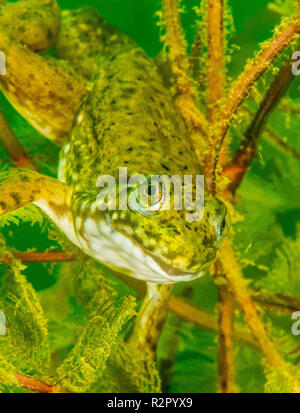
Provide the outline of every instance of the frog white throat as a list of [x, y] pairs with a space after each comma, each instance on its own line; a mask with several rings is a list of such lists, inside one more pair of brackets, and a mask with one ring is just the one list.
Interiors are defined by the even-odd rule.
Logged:
[[[99, 221], [93, 218], [97, 205], [86, 202], [82, 204], [82, 214], [73, 220], [71, 208], [63, 215], [58, 215], [46, 201], [39, 201], [35, 204], [44, 211], [58, 227], [71, 241], [88, 255], [92, 257], [111, 270], [130, 276], [143, 281], [164, 284], [171, 284], [182, 281], [190, 281], [200, 277], [205, 273], [202, 271], [197, 274], [179, 273], [173, 274], [172, 268], [160, 265], [155, 258], [146, 252], [144, 248], [135, 243], [115, 229], [111, 224], [108, 217]], [[84, 220], [81, 216], [85, 216]]]

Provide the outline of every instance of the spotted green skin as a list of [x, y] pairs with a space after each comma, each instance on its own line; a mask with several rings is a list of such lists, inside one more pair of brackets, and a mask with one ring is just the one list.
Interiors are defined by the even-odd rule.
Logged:
[[[128, 177], [136, 174], [147, 175], [180, 175], [201, 175], [202, 171], [199, 165], [183, 120], [176, 108], [170, 92], [165, 86], [154, 62], [129, 38], [111, 27], [90, 9], [64, 13], [62, 33], [57, 46], [60, 54], [87, 78], [91, 80], [91, 89], [85, 98], [76, 120], [67, 146], [68, 150], [63, 152], [61, 162], [65, 164], [64, 177], [65, 182], [74, 189], [73, 206], [74, 219], [79, 216], [84, 220], [90, 215], [95, 221], [106, 220], [105, 214], [97, 210], [92, 214], [81, 207], [84, 202], [91, 206], [97, 197], [96, 181], [98, 177], [104, 174], [112, 175], [117, 180], [119, 167], [128, 167]], [[198, 274], [214, 259], [218, 248], [222, 223], [226, 214], [226, 208], [222, 202], [209, 197], [206, 192], [204, 218], [196, 222], [186, 222], [185, 211], [161, 211], [153, 217], [147, 217], [133, 211], [108, 212], [111, 224], [116, 229], [157, 260], [162, 267], [171, 267], [175, 274], [184, 272]], [[81, 55], [85, 49], [86, 63]]]
[[[75, 244], [110, 268], [148, 282], [147, 293], [130, 340], [133, 345], [155, 357], [155, 348], [167, 314], [167, 304], [171, 291], [171, 283], [198, 278], [214, 258], [220, 242], [226, 209], [223, 203], [205, 194], [205, 209], [202, 221], [190, 222], [186, 221], [186, 211], [160, 211], [152, 217], [130, 210], [104, 213], [97, 208], [97, 178], [104, 174], [118, 178], [119, 167], [127, 167], [129, 176], [138, 175], [202, 175], [182, 117], [177, 111], [170, 92], [162, 79], [154, 62], [128, 37], [106, 23], [93, 9], [85, 8], [78, 11], [63, 12], [62, 20], [56, 0], [23, 0], [16, 3], [0, 2], [0, 46], [7, 54], [7, 76], [0, 78], [0, 88], [21, 115], [45, 136], [59, 144], [67, 141], [62, 150], [58, 177], [69, 186], [34, 172], [20, 172], [1, 186], [0, 214], [32, 202], [41, 208]], [[45, 58], [35, 53], [55, 45], [60, 60]], [[164, 76], [167, 85], [172, 83]]]
[[[129, 177], [136, 174], [147, 175], [193, 175], [201, 175], [202, 172], [193, 149], [184, 123], [174, 104], [170, 92], [166, 89], [154, 63], [136, 44], [127, 37], [106, 24], [88, 8], [84, 14], [69, 13], [64, 15], [66, 31], [71, 29], [72, 47], [68, 43], [68, 39], [61, 40], [58, 45], [61, 55], [65, 49], [69, 55], [65, 56], [75, 66], [79, 61], [81, 73], [93, 79], [93, 86], [82, 106], [70, 137], [70, 148], [63, 158], [66, 165], [65, 182], [75, 189], [74, 216], [82, 215], [81, 203], [88, 199], [93, 203], [97, 193], [96, 182], [98, 177], [104, 174], [113, 175], [117, 181], [119, 167], [127, 167]], [[198, 222], [187, 223], [184, 211], [162, 211], [153, 217], [146, 217], [130, 210], [110, 214], [111, 222], [116, 229], [139, 245], [162, 263], [172, 266], [176, 270], [197, 273], [214, 259], [218, 245], [218, 235], [216, 229], [222, 222], [226, 213], [224, 205], [219, 201], [209, 198], [206, 193], [206, 205], [204, 218]], [[93, 39], [85, 45], [82, 32], [77, 32], [78, 19], [83, 19], [90, 32], [96, 34]], [[86, 48], [91, 51], [87, 58], [90, 64], [86, 67], [80, 58], [80, 48]], [[105, 219], [99, 211], [95, 211], [95, 220]], [[88, 68], [92, 66], [96, 73], [95, 78]], [[96, 51], [97, 57], [90, 60]], [[77, 51], [72, 56], [71, 50]]]

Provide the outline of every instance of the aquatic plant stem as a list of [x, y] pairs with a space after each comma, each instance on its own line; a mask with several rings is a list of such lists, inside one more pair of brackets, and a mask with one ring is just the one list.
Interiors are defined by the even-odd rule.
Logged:
[[241, 267], [237, 261], [235, 256], [231, 239], [229, 237], [224, 243], [220, 251], [219, 257], [219, 261], [228, 282], [228, 286], [231, 290], [243, 314], [245, 320], [247, 324], [258, 344], [266, 361], [274, 368], [280, 370], [292, 378], [294, 383], [294, 392], [300, 392], [300, 385], [297, 380], [293, 377], [292, 370], [292, 365], [285, 361], [274, 345], [267, 333], [264, 325], [258, 314], [253, 301], [249, 293], [247, 283], [243, 276]]
[[31, 159], [26, 153], [4, 116], [0, 110], [0, 141], [14, 163], [16, 167], [29, 169], [33, 170], [38, 171], [37, 167]]
[[51, 385], [43, 381], [38, 380], [30, 376], [23, 374], [17, 373], [16, 376], [18, 382], [20, 386], [21, 387], [34, 393], [71, 393], [71, 392], [65, 389], [58, 384]]
[[218, 359], [218, 393], [231, 393], [235, 392], [234, 377], [234, 315], [235, 303], [232, 296], [229, 292], [226, 286], [219, 286], [218, 291], [218, 322], [219, 330], [218, 332], [219, 336]]
[[287, 62], [282, 68], [279, 73], [274, 79], [267, 91], [261, 104], [253, 120], [247, 130], [238, 149], [233, 158], [224, 170], [224, 172], [230, 180], [229, 188], [233, 194], [235, 193], [252, 162], [256, 154], [260, 136], [267, 121], [274, 110], [277, 106], [280, 100], [287, 91], [291, 83], [295, 77], [292, 72], [291, 68], [292, 64], [289, 58]]
[[[23, 252], [13, 253], [14, 257], [18, 259], [24, 263], [36, 263], [41, 262], [45, 263], [74, 261], [76, 258], [76, 254], [69, 254], [62, 251], [47, 251], [43, 252]], [[9, 256], [4, 255], [1, 260], [1, 262], [11, 263]]]
[[185, 40], [181, 23], [179, 4], [179, 0], [162, 0], [164, 21], [166, 30], [165, 42], [169, 49], [169, 56], [176, 84], [177, 106], [183, 117], [187, 126], [194, 148], [200, 163], [203, 164], [204, 158], [204, 150], [207, 142], [204, 138], [207, 134], [207, 121], [204, 115], [198, 109], [196, 103], [196, 91], [190, 73], [189, 59], [187, 55], [187, 45]]
[[[172, 295], [169, 301], [169, 310], [178, 317], [201, 328], [217, 332], [219, 331], [219, 326], [217, 317], [213, 314], [203, 310], [190, 303], [179, 297]], [[233, 333], [233, 337], [235, 341], [239, 341], [248, 345], [255, 348], [258, 348], [257, 344], [252, 335], [245, 326], [236, 324]]]
[[[213, 138], [214, 130], [220, 120], [220, 108], [224, 100], [225, 92], [225, 74], [224, 51], [224, 0], [208, 0], [207, 7], [207, 28], [208, 50], [207, 76], [208, 88], [209, 132], [209, 140]], [[218, 392], [223, 393], [230, 393], [234, 392], [234, 350], [233, 351], [234, 312], [235, 304], [232, 296], [224, 285], [218, 285], [218, 301], [217, 305], [218, 311], [218, 328], [219, 341], [218, 352]], [[217, 278], [220, 271], [217, 260], [214, 270], [214, 277]]]
[[[279, 150], [285, 154], [290, 156], [299, 161], [300, 159], [300, 153], [297, 149], [293, 147], [282, 138], [278, 134], [274, 129], [267, 124], [264, 128], [261, 138], [269, 142]], [[278, 108], [284, 112], [288, 111], [295, 116], [300, 119], [300, 114], [292, 108], [292, 109], [285, 104], [286, 96], [285, 99], [280, 101]], [[252, 120], [255, 115], [248, 108], [243, 108], [247, 114], [247, 119]], [[226, 164], [225, 167], [226, 169]]]
[[[299, 310], [300, 306], [300, 300], [296, 298], [279, 294], [275, 294], [264, 291], [249, 290], [253, 300], [260, 304], [260, 305], [273, 308], [280, 312], [291, 312]], [[16, 252], [12, 255], [23, 263], [43, 263], [66, 262], [70, 262], [77, 259], [79, 255], [66, 253], [65, 251], [45, 251], [43, 252]], [[196, 307], [194, 308], [191, 303], [187, 303], [179, 297], [171, 295], [170, 302], [174, 303], [174, 307], [171, 303], [170, 311], [178, 314], [180, 318], [186, 310], [186, 321], [194, 322], [194, 316], [193, 318], [194, 309], [201, 312], [201, 310]], [[9, 255], [5, 255], [0, 259], [0, 263], [12, 264]], [[138, 290], [137, 287], [130, 284], [131, 288]], [[178, 312], [175, 307], [178, 306]], [[191, 314], [190, 320], [189, 318], [189, 314]]]
[[220, 153], [225, 137], [230, 126], [239, 107], [249, 94], [254, 84], [262, 75], [274, 60], [295, 38], [299, 31], [299, 19], [289, 19], [283, 23], [276, 31], [274, 37], [269, 41], [265, 43], [258, 55], [247, 64], [244, 70], [232, 87], [221, 110], [221, 116], [222, 120], [214, 131], [213, 139], [210, 140], [205, 163], [205, 172], [206, 178], [213, 194], [216, 192], [216, 171]]
[[19, 374], [17, 374], [17, 379], [21, 387], [34, 392], [41, 393], [52, 393], [53, 391], [53, 386], [39, 380], [34, 379], [34, 378], [27, 375]]
[[225, 70], [224, 63], [224, 0], [208, 0], [207, 9], [207, 21], [208, 57], [207, 70], [208, 92], [209, 120], [212, 124], [219, 121], [220, 113], [220, 105], [224, 97]]

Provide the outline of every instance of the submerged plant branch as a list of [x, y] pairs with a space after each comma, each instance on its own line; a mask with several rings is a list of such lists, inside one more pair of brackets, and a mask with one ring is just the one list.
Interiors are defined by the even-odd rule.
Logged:
[[234, 315], [235, 303], [233, 298], [226, 286], [218, 286], [218, 312], [219, 316], [218, 320], [219, 328], [218, 368], [218, 393], [235, 393], [234, 376]]
[[200, 163], [203, 164], [203, 153], [205, 141], [202, 137], [207, 135], [207, 120], [197, 107], [196, 102], [196, 92], [190, 74], [189, 60], [187, 54], [187, 45], [185, 40], [181, 23], [179, 4], [179, 0], [162, 0], [163, 10], [166, 32], [165, 42], [169, 49], [169, 55], [174, 76], [175, 77], [177, 93], [177, 106], [185, 121], [195, 150]]
[[[217, 316], [201, 309], [179, 297], [172, 295], [169, 302], [169, 309], [171, 312], [187, 322], [192, 323], [202, 328], [217, 332], [219, 328]], [[247, 329], [242, 326], [237, 324], [233, 332], [234, 340], [239, 341], [248, 345], [252, 347], [257, 348], [257, 344]]]
[[[279, 294], [275, 294], [264, 291], [258, 291], [250, 289], [250, 293], [254, 301], [256, 301], [263, 306], [268, 306], [272, 305], [277, 307], [279, 311], [283, 312], [290, 311], [288, 312], [300, 310], [300, 300], [294, 297], [286, 296]], [[75, 260], [79, 257], [75, 254], [70, 254], [63, 251], [45, 251], [43, 252], [16, 252], [12, 255], [23, 263], [39, 263], [70, 262]], [[185, 309], [188, 305], [190, 309], [192, 305], [180, 300], [179, 297], [171, 296], [171, 301], [174, 300], [180, 308], [183, 304]], [[7, 254], [0, 259], [0, 263], [11, 264], [11, 257]], [[136, 285], [133, 282], [129, 283], [127, 279], [123, 280], [142, 295], [143, 291]], [[193, 321], [193, 315], [191, 315], [191, 320], [187, 319], [187, 321]], [[187, 311], [187, 317], [189, 317], [189, 311]], [[194, 312], [194, 308], [192, 309], [191, 314]]]
[[[297, 160], [300, 160], [300, 152], [295, 148], [285, 141], [285, 139], [278, 135], [278, 133], [271, 127], [267, 124], [264, 128], [261, 138], [269, 142], [279, 150], [284, 153], [292, 157]], [[295, 108], [290, 108], [285, 102], [287, 98], [283, 98], [280, 102], [278, 106], [279, 110], [283, 110], [285, 112], [289, 110], [296, 116], [300, 114], [300, 112], [294, 113]], [[247, 114], [247, 119], [251, 119], [255, 116], [249, 108], [243, 108]]]
[[36, 166], [27, 154], [15, 135], [7, 121], [4, 116], [0, 110], [0, 141], [14, 163], [16, 167], [29, 169], [38, 171], [38, 169]]
[[214, 194], [216, 191], [216, 171], [220, 152], [226, 135], [229, 128], [240, 105], [246, 98], [251, 90], [253, 85], [262, 75], [274, 60], [295, 38], [299, 31], [299, 19], [288, 19], [275, 32], [273, 39], [265, 43], [262, 49], [254, 59], [248, 63], [243, 72], [232, 87], [228, 95], [221, 111], [222, 122], [219, 122], [218, 127], [215, 129], [213, 139], [210, 140], [205, 163], [205, 171], [208, 184]]
[[53, 386], [39, 380], [34, 379], [34, 378], [27, 375], [19, 374], [17, 374], [17, 379], [21, 387], [31, 391], [33, 392], [42, 393], [52, 393], [53, 391]]
[[[207, 7], [207, 28], [208, 50], [207, 78], [208, 80], [208, 104], [210, 129], [209, 136], [209, 140], [213, 132], [214, 128], [220, 120], [220, 112], [221, 102], [223, 102], [225, 93], [225, 73], [224, 50], [224, 0], [208, 0]], [[219, 337], [218, 358], [218, 392], [223, 393], [234, 393], [234, 352], [233, 348], [234, 314], [234, 300], [232, 296], [228, 291], [226, 286], [218, 285], [218, 333]], [[217, 277], [220, 269], [217, 260], [214, 270], [214, 277]]]
[[232, 292], [243, 314], [245, 320], [260, 348], [265, 359], [272, 367], [285, 373], [293, 382], [294, 392], [300, 392], [300, 385], [296, 378], [293, 376], [291, 364], [285, 361], [274, 345], [268, 334], [262, 321], [258, 314], [253, 301], [249, 293], [246, 280], [244, 279], [241, 268], [235, 257], [231, 240], [227, 239], [224, 243], [220, 252], [219, 259], [221, 265], [228, 281], [228, 285]]
[[224, 87], [225, 77], [224, 56], [224, 0], [208, 0], [207, 10], [208, 14], [207, 18], [208, 60], [207, 70], [208, 88], [209, 121], [213, 124], [219, 120], [220, 112], [220, 105], [224, 97]]
[[20, 387], [30, 391], [34, 393], [71, 393], [63, 388], [58, 384], [51, 385], [43, 381], [34, 378], [28, 375], [17, 373], [15, 376]]
[[65, 262], [72, 261], [76, 259], [76, 255], [74, 254], [69, 254], [62, 251], [48, 251], [44, 252], [35, 252], [15, 253], [14, 256], [19, 259], [24, 263], [45, 262]]
[[235, 155], [229, 164], [225, 169], [224, 172], [230, 180], [230, 189], [233, 194], [236, 191], [252, 162], [255, 156], [262, 131], [271, 115], [278, 104], [280, 100], [287, 91], [291, 83], [295, 77], [292, 72], [290, 58], [274, 79], [267, 91], [258, 111], [246, 132], [244, 137]]
[[299, 311], [300, 307], [300, 299], [293, 297], [285, 296], [281, 294], [273, 294], [267, 291], [255, 291], [251, 290], [251, 295], [254, 300], [259, 304], [265, 307], [269, 307], [278, 311], [282, 313], [286, 313], [290, 315], [292, 312]]

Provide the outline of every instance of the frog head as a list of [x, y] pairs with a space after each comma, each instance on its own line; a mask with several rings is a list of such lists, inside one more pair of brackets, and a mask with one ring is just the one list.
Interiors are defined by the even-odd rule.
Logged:
[[[174, 202], [175, 196], [174, 189], [169, 193], [170, 199], [166, 208], [166, 194], [146, 178], [143, 183], [138, 185], [139, 191], [135, 193], [136, 187], [122, 191], [117, 191], [119, 199], [115, 198], [115, 187], [108, 187], [92, 202], [85, 201], [81, 207], [81, 217], [75, 223], [77, 232], [85, 251], [112, 269], [149, 282], [170, 283], [195, 279], [204, 274], [205, 270], [214, 259], [228, 228], [226, 220], [227, 211], [223, 202], [210, 196], [205, 192], [200, 214], [196, 219], [191, 215], [191, 208], [174, 209]], [[128, 208], [121, 207], [120, 195], [127, 191]], [[104, 200], [117, 206], [113, 208], [103, 208]]]

